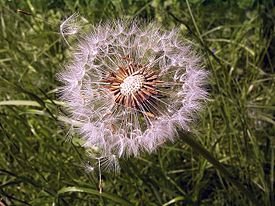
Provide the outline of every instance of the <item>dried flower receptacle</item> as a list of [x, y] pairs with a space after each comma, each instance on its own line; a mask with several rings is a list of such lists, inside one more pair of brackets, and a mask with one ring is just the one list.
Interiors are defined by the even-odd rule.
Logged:
[[116, 72], [117, 73], [111, 73], [111, 75], [102, 81], [110, 84], [107, 87], [113, 94], [115, 98], [115, 101], [118, 105], [134, 109], [148, 116], [154, 117], [157, 112], [158, 103], [155, 102], [163, 95], [161, 91], [157, 88], [163, 81], [158, 80], [158, 76], [156, 73], [145, 66], [132, 62], [130, 62], [126, 68], [120, 66]]

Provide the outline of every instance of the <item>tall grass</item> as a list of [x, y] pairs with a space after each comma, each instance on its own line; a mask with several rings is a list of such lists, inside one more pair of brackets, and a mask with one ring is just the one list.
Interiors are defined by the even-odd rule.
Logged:
[[[0, 204], [11, 205], [153, 205], [274, 205], [274, 180], [275, 126], [274, 114], [275, 106], [274, 59], [275, 45], [274, 29], [275, 9], [272, 1], [254, 1], [246, 0], [235, 3], [228, 1], [169, 0], [113, 1], [90, 1], [86, 0], [68, 1], [63, 0], [51, 1], [42, 0], [10, 1], [0, 0], [0, 160]], [[57, 101], [56, 90], [58, 83], [55, 77], [56, 73], [66, 61], [67, 48], [57, 32], [60, 22], [76, 10], [92, 24], [109, 18], [139, 18], [159, 21], [165, 28], [179, 27], [183, 38], [191, 42], [204, 56], [206, 68], [211, 74], [209, 81], [210, 100], [190, 134], [183, 134], [177, 142], [168, 144], [152, 155], [144, 154], [141, 158], [123, 160], [121, 175], [103, 173], [103, 194], [99, 193], [97, 173], [85, 172], [84, 164], [87, 158], [83, 149], [74, 134], [72, 141], [65, 141], [68, 130], [58, 120], [62, 103]]]

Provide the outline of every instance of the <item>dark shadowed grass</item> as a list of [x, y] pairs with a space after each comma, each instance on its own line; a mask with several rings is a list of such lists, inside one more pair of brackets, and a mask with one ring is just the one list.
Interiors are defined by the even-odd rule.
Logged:
[[[225, 1], [181, 1], [177, 0], [163, 1], [88, 1], [84, 0], [72, 1], [59, 0], [55, 1], [40, 0], [36, 1], [8, 1], [0, 0], [0, 167], [0, 201], [5, 205], [165, 205], [274, 205], [274, 174], [275, 128], [274, 113], [275, 107], [274, 58], [275, 46], [274, 27], [275, 9], [271, 1], [259, 2], [246, 0], [236, 3]], [[59, 84], [56, 80], [56, 74], [66, 60], [68, 49], [58, 33], [60, 23], [76, 10], [91, 23], [119, 17], [138, 18], [158, 21], [166, 28], [179, 27], [183, 38], [191, 42], [202, 53], [206, 68], [210, 73], [208, 89], [210, 93], [209, 100], [190, 134], [181, 134], [181, 138], [173, 144], [169, 143], [152, 155], [145, 154], [137, 159], [122, 160], [121, 164], [122, 170], [120, 175], [103, 173], [103, 194], [98, 193], [98, 172], [91, 173], [85, 172], [84, 164], [88, 158], [77, 140], [77, 135], [73, 135], [73, 141], [64, 141], [69, 128], [61, 124], [59, 115], [63, 104], [57, 101], [56, 89]]]

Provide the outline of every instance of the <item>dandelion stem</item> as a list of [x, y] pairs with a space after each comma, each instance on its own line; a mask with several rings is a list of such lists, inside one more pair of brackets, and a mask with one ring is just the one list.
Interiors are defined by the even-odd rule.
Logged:
[[226, 168], [208, 151], [200, 144], [188, 135], [184, 134], [181, 131], [180, 135], [182, 140], [187, 144], [194, 150], [201, 155], [219, 171], [222, 175], [225, 178], [239, 189], [239, 191], [245, 195], [254, 205], [261, 205], [258, 201], [247, 188], [234, 178]]

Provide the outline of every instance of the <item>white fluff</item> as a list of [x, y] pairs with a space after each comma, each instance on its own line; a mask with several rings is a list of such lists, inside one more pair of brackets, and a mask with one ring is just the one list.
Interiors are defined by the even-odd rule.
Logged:
[[[66, 104], [71, 122], [79, 122], [75, 127], [83, 139], [85, 147], [97, 146], [100, 150], [100, 158], [111, 161], [104, 162], [104, 167], [118, 168], [116, 157], [138, 156], [142, 151], [151, 152], [167, 141], [173, 141], [177, 135], [176, 126], [188, 131], [188, 124], [194, 119], [194, 115], [200, 108], [202, 100], [206, 99], [207, 94], [203, 87], [207, 72], [201, 68], [201, 64], [197, 55], [188, 44], [181, 41], [177, 30], [165, 31], [154, 23], [145, 25], [134, 22], [118, 20], [116, 21], [97, 25], [81, 38], [76, 46], [71, 60], [60, 73], [58, 77], [63, 85], [60, 89], [61, 98]], [[117, 70], [119, 66], [126, 66], [122, 58], [128, 55], [137, 63], [142, 64], [154, 69], [159, 74], [159, 78], [164, 81], [162, 90], [166, 97], [162, 99], [156, 98], [156, 102], [161, 102], [166, 108], [157, 108], [160, 114], [154, 118], [148, 118], [142, 111], [138, 111], [133, 108], [124, 108], [115, 103], [113, 94], [103, 86], [101, 80]], [[62, 24], [61, 35], [63, 36], [74, 31], [71, 26], [75, 21], [76, 16], [72, 16]], [[65, 25], [69, 22], [69, 26]]]

